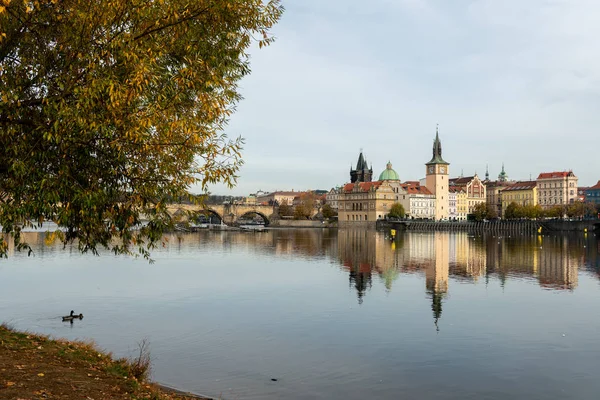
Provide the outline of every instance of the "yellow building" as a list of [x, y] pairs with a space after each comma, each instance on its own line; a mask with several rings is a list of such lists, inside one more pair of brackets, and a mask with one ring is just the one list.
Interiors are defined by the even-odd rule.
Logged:
[[393, 204], [399, 201], [400, 196], [407, 193], [402, 187], [397, 172], [392, 169], [392, 165], [389, 161], [386, 168], [380, 175], [378, 181], [348, 183], [341, 188], [339, 195], [337, 199], [338, 205], [338, 221], [341, 226], [351, 224], [361, 223], [369, 225], [374, 225], [377, 219], [382, 219], [389, 213]]
[[459, 187], [451, 186], [449, 189], [449, 197], [450, 201], [449, 208], [450, 213], [449, 215], [449, 219], [454, 220], [467, 220], [468, 209], [467, 194], [463, 189]]
[[534, 206], [538, 204], [538, 190], [536, 181], [520, 181], [522, 182], [517, 182], [501, 191], [502, 201], [502, 216], [504, 214], [508, 205], [514, 202], [521, 206]]
[[480, 203], [486, 203], [486, 187], [477, 175], [478, 174], [473, 175], [475, 176], [454, 178], [450, 180], [450, 186], [454, 186], [462, 189], [466, 193], [467, 209], [467, 213], [470, 214], [472, 213], [475, 206]]
[[504, 168], [504, 164], [502, 164], [502, 170], [498, 177], [498, 181], [490, 181], [487, 177], [489, 176], [486, 170], [486, 179], [484, 183], [486, 187], [486, 200], [487, 204], [491, 206], [497, 213], [500, 218], [502, 215], [502, 191], [516, 182], [509, 180]]

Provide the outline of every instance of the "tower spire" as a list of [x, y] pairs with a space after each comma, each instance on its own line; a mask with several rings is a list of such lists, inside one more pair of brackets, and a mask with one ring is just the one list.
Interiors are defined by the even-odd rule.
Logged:
[[441, 142], [439, 138], [439, 124], [436, 124], [436, 135], [434, 141], [431, 161], [426, 164], [449, 164], [443, 160], [442, 155], [442, 147]]
[[508, 177], [505, 171], [504, 162], [502, 164], [502, 168], [501, 172], [498, 176], [498, 180], [501, 182], [506, 182], [508, 179]]
[[489, 167], [487, 163], [486, 166], [485, 180], [489, 181]]

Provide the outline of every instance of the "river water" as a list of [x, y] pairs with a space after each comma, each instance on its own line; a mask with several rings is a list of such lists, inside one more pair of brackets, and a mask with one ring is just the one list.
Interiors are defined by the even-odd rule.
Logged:
[[[152, 252], [156, 263], [106, 253], [98, 257], [78, 254], [77, 249], [46, 241], [43, 233], [26, 233], [36, 255], [11, 252], [9, 259], [0, 261], [0, 320], [21, 329], [72, 339], [91, 339], [116, 356], [133, 356], [141, 339], [150, 341], [154, 380], [183, 390], [231, 399], [597, 399], [600, 393], [600, 310], [600, 246], [596, 236], [475, 236], [462, 233], [406, 233], [393, 241], [376, 231], [306, 229], [257, 232], [207, 232], [168, 236], [164, 246]], [[86, 317], [72, 325], [59, 319], [72, 309]]]

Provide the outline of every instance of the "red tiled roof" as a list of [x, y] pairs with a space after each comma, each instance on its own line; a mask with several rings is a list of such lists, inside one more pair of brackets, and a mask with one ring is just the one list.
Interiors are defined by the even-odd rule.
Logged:
[[565, 178], [569, 176], [574, 176], [573, 172], [571, 171], [556, 171], [554, 172], [540, 173], [537, 179], [539, 180], [542, 179], [548, 179]]
[[597, 181], [599, 182], [595, 185], [591, 187], [587, 188], [587, 190], [595, 190], [600, 189], [600, 181]]
[[530, 190], [538, 185], [536, 181], [520, 181], [522, 182], [517, 182], [501, 191], [509, 191], [526, 190]]
[[[359, 182], [358, 184], [362, 192], [367, 192], [373, 187], [378, 188], [382, 183], [382, 181], [374, 181], [372, 182]], [[357, 183], [348, 183], [344, 185], [343, 191], [347, 193], [352, 192], [356, 184]]]
[[456, 193], [460, 192], [464, 192], [463, 188], [462, 187], [454, 186], [450, 186], [449, 188], [449, 192], [453, 192], [452, 193], [456, 192]]
[[406, 190], [408, 194], [419, 194], [430, 195], [432, 194], [427, 187], [419, 185], [414, 185], [405, 183], [400, 186], [405, 190]]
[[451, 178], [449, 182], [453, 185], [465, 185], [475, 178], [473, 177], [475, 176], [472, 176], [468, 177]]

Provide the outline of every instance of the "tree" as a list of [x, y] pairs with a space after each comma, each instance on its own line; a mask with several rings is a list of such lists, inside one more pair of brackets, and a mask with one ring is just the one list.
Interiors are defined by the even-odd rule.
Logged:
[[291, 206], [286, 203], [283, 203], [279, 205], [279, 215], [282, 217], [290, 217], [294, 215], [294, 211], [292, 206]]
[[331, 205], [326, 203], [327, 204], [324, 204], [321, 210], [324, 219], [329, 219], [338, 215], [338, 212], [331, 207]]
[[584, 207], [584, 203], [580, 201], [577, 201], [567, 206], [566, 215], [570, 218], [574, 218], [583, 217], [585, 211]]
[[[248, 49], [256, 36], [259, 48], [274, 41], [268, 32], [284, 11], [279, 0], [224, 1], [220, 0], [169, 0], [138, 2], [130, 0], [85, 1], [81, 0], [45, 0], [21, 1], [0, 0], [0, 204], [0, 223], [4, 232], [12, 234], [18, 249], [27, 248], [20, 240], [21, 229], [52, 221], [65, 228], [54, 233], [67, 243], [77, 239], [80, 251], [96, 253], [98, 248], [110, 248], [116, 253], [132, 253], [131, 246], [146, 256], [173, 221], [166, 208], [167, 200], [187, 197], [190, 186], [195, 184], [204, 190], [213, 182], [234, 184], [241, 162], [242, 139], [229, 140], [222, 132], [240, 97], [238, 81], [250, 72]], [[0, 255], [6, 255], [7, 242], [1, 241]], [[140, 225], [142, 215], [149, 223]]]
[[518, 219], [523, 217], [523, 211], [521, 206], [515, 202], [511, 202], [507, 207], [504, 214], [505, 219]]
[[481, 221], [486, 218], [488, 210], [487, 207], [486, 203], [481, 202], [475, 205], [472, 210], [472, 214], [475, 221]]
[[394, 218], [404, 218], [405, 216], [405, 210], [402, 204], [398, 203], [394, 203], [391, 207], [388, 216]]
[[540, 218], [543, 212], [542, 207], [538, 205], [534, 205], [529, 204], [522, 206], [521, 207], [521, 217], [531, 219], [535, 219]]
[[298, 201], [294, 208], [294, 219], [309, 219], [313, 214], [314, 209], [316, 204], [316, 197], [315, 193], [311, 192], [303, 192], [298, 197]]
[[564, 210], [562, 205], [556, 205], [545, 210], [545, 215], [550, 218], [562, 218], [564, 214]]
[[570, 218], [577, 218], [581, 219], [585, 218], [589, 218], [590, 216], [594, 216], [595, 212], [595, 206], [589, 202], [576, 201], [568, 206], [566, 214]]
[[498, 218], [498, 214], [497, 211], [493, 205], [489, 204], [486, 203], [486, 216], [485, 218], [489, 220], [493, 220]]

